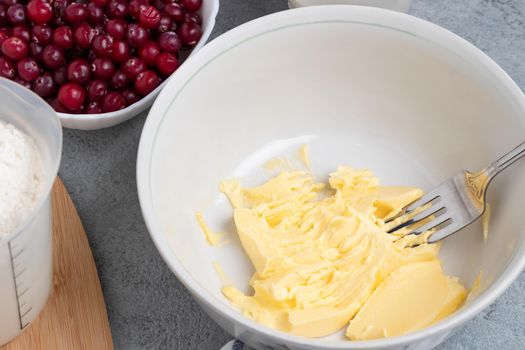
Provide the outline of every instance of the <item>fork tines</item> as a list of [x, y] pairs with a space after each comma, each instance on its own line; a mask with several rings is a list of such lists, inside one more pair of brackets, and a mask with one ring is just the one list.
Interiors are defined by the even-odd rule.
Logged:
[[452, 222], [452, 217], [445, 215], [447, 213], [447, 209], [443, 204], [442, 198], [439, 194], [430, 192], [408, 206], [402, 214], [387, 221], [386, 223], [396, 223], [393, 227], [388, 230], [388, 233], [395, 234], [400, 230], [405, 228], [409, 230], [403, 234], [413, 234], [418, 235], [431, 230], [437, 230], [443, 228]]

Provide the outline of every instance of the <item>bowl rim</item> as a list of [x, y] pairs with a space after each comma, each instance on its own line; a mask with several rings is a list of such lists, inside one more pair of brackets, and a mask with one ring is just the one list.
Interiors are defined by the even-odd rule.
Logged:
[[[147, 105], [152, 103], [160, 92], [166, 85], [169, 80], [175, 75], [174, 72], [169, 76], [156, 88], [138, 101], [120, 110], [110, 112], [91, 114], [81, 113], [79, 114], [56, 112], [59, 119], [74, 122], [92, 122], [90, 121], [105, 122], [130, 114], [127, 119], [131, 119], [147, 107]], [[210, 3], [210, 17], [208, 21], [203, 23], [202, 27], [204, 28], [202, 35], [197, 44], [192, 48], [190, 53], [186, 59], [180, 64], [180, 68], [197, 52], [205, 45], [215, 25], [215, 21], [219, 8], [219, 0], [204, 0]], [[134, 112], [140, 110], [136, 113]]]
[[521, 110], [525, 111], [525, 96], [516, 84], [499, 65], [472, 44], [455, 34], [439, 26], [424, 20], [407, 14], [376, 8], [346, 5], [328, 5], [293, 9], [271, 14], [251, 21], [233, 29], [213, 40], [192, 59], [191, 63], [184, 66], [176, 77], [170, 80], [153, 105], [144, 126], [138, 150], [137, 165], [137, 187], [139, 200], [145, 223], [153, 241], [163, 259], [171, 270], [199, 302], [231, 322], [242, 325], [251, 331], [277, 343], [322, 349], [368, 349], [403, 345], [446, 334], [471, 319], [499, 297], [519, 275], [525, 266], [525, 237], [521, 238], [520, 244], [502, 274], [474, 301], [443, 320], [422, 329], [399, 336], [365, 341], [337, 340], [322, 340], [297, 336], [266, 327], [246, 317], [232, 307], [225, 304], [195, 280], [174, 254], [166, 237], [157, 220], [150, 186], [151, 164], [151, 156], [156, 140], [157, 133], [169, 104], [184, 87], [190, 77], [198, 73], [208, 61], [249, 38], [283, 27], [282, 23], [295, 24], [308, 22], [337, 21], [355, 22], [372, 25], [378, 25], [422, 38], [444, 47], [441, 43], [446, 43], [449, 51], [460, 52], [465, 57], [485, 68], [502, 87], [504, 92]]

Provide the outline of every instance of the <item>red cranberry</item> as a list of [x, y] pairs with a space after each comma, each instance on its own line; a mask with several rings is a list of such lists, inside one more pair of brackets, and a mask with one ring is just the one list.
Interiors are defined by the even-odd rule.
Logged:
[[35, 93], [42, 97], [48, 97], [54, 94], [56, 87], [56, 85], [53, 79], [49, 73], [45, 73], [41, 75], [33, 82], [32, 89]]
[[7, 20], [6, 18], [7, 6], [3, 4], [0, 4], [0, 25], [1, 25], [5, 24]]
[[124, 62], [125, 61], [129, 58], [130, 54], [129, 53], [129, 48], [128, 44], [124, 41], [120, 40], [114, 40], [113, 47], [113, 49], [111, 57], [115, 62], [120, 63]]
[[122, 94], [125, 99], [126, 103], [126, 106], [128, 106], [138, 101], [141, 98], [131, 89], [126, 89], [122, 91]]
[[72, 47], [74, 43], [73, 38], [73, 34], [70, 27], [66, 26], [62, 26], [55, 29], [52, 36], [52, 40], [55, 45], [64, 49], [67, 49]]
[[65, 66], [62, 66], [52, 71], [52, 75], [53, 79], [58, 86], [60, 86], [67, 82], [67, 70]]
[[144, 7], [141, 11], [140, 11], [138, 20], [140, 25], [145, 28], [154, 28], [158, 26], [160, 22], [160, 12], [156, 8], [151, 5]]
[[156, 60], [158, 55], [160, 54], [160, 50], [158, 45], [154, 42], [152, 41], [148, 41], [141, 47], [140, 47], [138, 52], [139, 56], [146, 64], [146, 65], [153, 66], [156, 64]]
[[1, 57], [0, 58], [0, 76], [10, 79], [13, 79], [16, 73], [15, 70], [14, 66], [11, 61], [10, 62], [7, 58]]
[[60, 103], [58, 98], [54, 98], [56, 99], [51, 100], [50, 105], [56, 112], [61, 113], [69, 113], [69, 111]]
[[104, 12], [102, 8], [98, 6], [93, 3], [89, 3], [88, 6], [88, 14], [89, 22], [93, 24], [103, 23], [104, 19]]
[[55, 69], [65, 64], [65, 58], [64, 51], [60, 48], [52, 44], [45, 47], [42, 53], [42, 61], [48, 68]]
[[193, 22], [184, 22], [179, 28], [177, 32], [182, 42], [187, 45], [195, 45], [202, 36], [202, 31], [199, 25]]
[[40, 45], [33, 41], [29, 44], [31, 56], [40, 61], [41, 59], [41, 55], [43, 51], [44, 47], [41, 45]]
[[45, 45], [49, 43], [51, 39], [53, 30], [49, 26], [45, 25], [35, 25], [32, 30], [33, 38], [33, 40], [37, 43], [41, 45]]
[[111, 35], [112, 37], [116, 39], [120, 39], [124, 37], [126, 33], [127, 25], [126, 21], [121, 19], [112, 19], [107, 22], [105, 26], [107, 33]]
[[157, 30], [158, 33], [162, 33], [171, 30], [173, 26], [173, 21], [169, 15], [165, 13], [161, 13], [160, 15], [160, 19], [159, 24], [156, 30]]
[[109, 1], [106, 7], [106, 12], [109, 18], [124, 18], [127, 16], [128, 12], [128, 5], [126, 1], [127, 0], [109, 0]]
[[139, 47], [143, 45], [148, 39], [148, 34], [146, 30], [139, 25], [134, 23], [133, 24], [129, 24], [127, 30], [127, 39], [129, 43], [132, 47]]
[[171, 31], [167, 31], [159, 35], [159, 36], [157, 40], [159, 46], [162, 51], [175, 54], [180, 50], [181, 46], [181, 41], [179, 37], [176, 33]]
[[53, 14], [51, 6], [49, 3], [42, 0], [31, 0], [27, 5], [27, 15], [31, 21], [37, 24], [41, 24], [49, 22], [53, 18]]
[[124, 97], [120, 93], [113, 91], [112, 91], [108, 93], [104, 97], [102, 101], [102, 110], [105, 112], [111, 112], [119, 110], [125, 108], [125, 101]]
[[84, 113], [89, 114], [98, 114], [103, 112], [101, 107], [99, 103], [95, 101], [91, 102], [86, 106]]
[[17, 76], [12, 80], [19, 84], [28, 89], [31, 89], [31, 83], [25, 80], [18, 76]]
[[75, 82], [80, 84], [84, 84], [89, 81], [91, 76], [90, 67], [89, 63], [84, 59], [80, 58], [74, 60], [68, 65], [67, 70], [67, 77], [69, 81]]
[[58, 98], [54, 98], [56, 99], [51, 100], [50, 105], [56, 112], [61, 113], [69, 113], [69, 111], [60, 103]]
[[145, 64], [141, 59], [133, 57], [124, 62], [121, 66], [121, 70], [127, 75], [129, 79], [133, 79], [140, 73], [146, 70], [146, 66]]
[[75, 41], [78, 46], [82, 48], [88, 48], [90, 45], [95, 35], [95, 33], [93, 29], [89, 24], [83, 23], [79, 25], [74, 29], [74, 35]]
[[158, 69], [162, 74], [169, 75], [171, 74], [178, 68], [179, 64], [176, 56], [172, 54], [168, 53], [161, 53], [157, 58], [156, 64]]
[[26, 15], [25, 10], [23, 5], [19, 4], [15, 4], [10, 6], [9, 6], [6, 12], [6, 16], [8, 21], [13, 25], [17, 25], [25, 23], [26, 19]]
[[112, 88], [116, 90], [120, 90], [124, 88], [128, 85], [129, 81], [128, 77], [121, 71], [119, 70], [115, 72], [115, 73], [111, 79], [110, 84]]
[[182, 21], [184, 13], [181, 7], [178, 3], [168, 3], [170, 4], [166, 4], [163, 11], [173, 18], [174, 21], [178, 22]]
[[108, 0], [91, 0], [91, 2], [97, 6], [102, 7], [104, 7], [108, 2]]
[[17, 71], [21, 78], [27, 81], [32, 81], [36, 79], [39, 75], [40, 73], [40, 68], [34, 58], [25, 58], [17, 62]]
[[85, 99], [85, 92], [81, 85], [72, 82], [68, 82], [60, 87], [58, 94], [58, 99], [60, 103], [70, 111], [77, 111], [81, 109]]
[[90, 81], [87, 88], [88, 97], [89, 101], [98, 101], [104, 96], [105, 96], [108, 90], [108, 86], [106, 82], [98, 79], [97, 79]]
[[12, 31], [12, 35], [24, 40], [25, 42], [29, 43], [31, 38], [31, 34], [29, 28], [23, 25], [18, 25], [20, 26], [15, 26]]
[[197, 13], [185, 13], [184, 15], [183, 22], [193, 22], [200, 26], [202, 24], [202, 20], [199, 14]]
[[143, 8], [147, 7], [149, 5], [148, 0], [131, 0], [129, 4], [129, 12], [131, 16], [135, 19], [139, 19], [139, 15]]
[[87, 8], [88, 7], [84, 4], [74, 2], [67, 6], [64, 11], [64, 19], [68, 22], [72, 24], [75, 24], [80, 23], [87, 20], [89, 15]]
[[17, 37], [13, 36], [3, 41], [2, 46], [2, 50], [3, 54], [10, 58], [14, 60], [19, 60], [27, 55], [29, 48], [27, 43], [23, 40]]
[[201, 8], [202, 4], [202, 0], [180, 0], [180, 3], [181, 5], [186, 11], [191, 12], [195, 12], [199, 10]]
[[92, 48], [96, 55], [100, 57], [110, 57], [112, 53], [113, 49], [113, 38], [108, 35], [102, 34], [94, 37], [92, 43]]
[[145, 96], [154, 90], [160, 83], [160, 79], [154, 71], [148, 70], [137, 75], [134, 86], [136, 92], [144, 96]]
[[95, 77], [104, 80], [108, 80], [112, 77], [115, 72], [115, 68], [113, 62], [108, 58], [100, 58], [100, 57], [93, 60], [91, 69]]

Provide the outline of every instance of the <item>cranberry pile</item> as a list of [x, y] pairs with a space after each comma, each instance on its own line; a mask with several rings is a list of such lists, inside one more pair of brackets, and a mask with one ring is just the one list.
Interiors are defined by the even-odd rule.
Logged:
[[201, 18], [198, 13], [203, 0], [0, 0], [0, 76], [16, 81], [46, 99], [56, 111], [68, 113], [99, 113], [115, 111], [132, 104], [155, 89], [163, 80], [179, 67], [179, 52], [195, 45], [201, 37]]

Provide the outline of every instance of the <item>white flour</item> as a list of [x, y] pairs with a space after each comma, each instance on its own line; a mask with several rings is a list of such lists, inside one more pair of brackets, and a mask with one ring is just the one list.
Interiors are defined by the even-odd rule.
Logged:
[[45, 174], [40, 154], [31, 137], [25, 134], [10, 124], [0, 121], [0, 239], [13, 232], [30, 214], [38, 200], [43, 189]]

